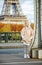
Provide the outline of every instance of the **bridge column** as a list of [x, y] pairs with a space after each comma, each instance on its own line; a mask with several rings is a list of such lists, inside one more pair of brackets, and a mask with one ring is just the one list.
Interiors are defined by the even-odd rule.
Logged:
[[41, 43], [40, 44], [41, 38], [41, 27], [40, 23], [41, 25], [40, 20], [40, 0], [35, 0], [34, 3], [34, 8], [35, 14], [34, 12], [35, 18], [34, 16], [35, 20], [35, 39], [33, 47], [36, 48], [40, 47]]

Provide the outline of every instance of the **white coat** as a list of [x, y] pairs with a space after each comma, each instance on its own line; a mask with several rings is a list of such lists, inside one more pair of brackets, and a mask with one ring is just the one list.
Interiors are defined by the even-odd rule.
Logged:
[[33, 29], [29, 26], [29, 27], [26, 26], [24, 27], [23, 28], [21, 31], [22, 40], [28, 44], [30, 43], [32, 38], [33, 38], [34, 33]]

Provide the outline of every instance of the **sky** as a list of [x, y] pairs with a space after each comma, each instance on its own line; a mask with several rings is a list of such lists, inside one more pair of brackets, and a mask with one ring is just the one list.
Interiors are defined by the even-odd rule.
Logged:
[[[29, 21], [30, 22], [34, 22], [34, 4], [33, 0], [19, 0], [21, 7], [23, 13], [27, 18]], [[0, 0], [0, 13], [1, 15], [2, 8], [4, 1], [5, 0]]]

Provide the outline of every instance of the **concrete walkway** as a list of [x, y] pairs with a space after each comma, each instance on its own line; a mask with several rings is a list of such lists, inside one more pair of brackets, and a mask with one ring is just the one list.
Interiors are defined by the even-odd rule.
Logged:
[[42, 63], [42, 60], [38, 59], [40, 60], [36, 59], [24, 59], [22, 54], [0, 54], [0, 65], [2, 63], [6, 64], [4, 63], [11, 63], [9, 64], [14, 63], [20, 63], [18, 62], [23, 63]]
[[[39, 65], [42, 64], [42, 60], [36, 59], [24, 59], [23, 53], [18, 53], [20, 54], [0, 54], [0, 65], [29, 65], [27, 64], [31, 65], [35, 63], [35, 65], [38, 65], [39, 62]], [[2, 44], [0, 44], [0, 46], [11, 46], [9, 45], [14, 46], [19, 46], [20, 44], [20, 46], [24, 44], [17, 43], [13, 44], [13, 43], [8, 44], [6, 43]]]

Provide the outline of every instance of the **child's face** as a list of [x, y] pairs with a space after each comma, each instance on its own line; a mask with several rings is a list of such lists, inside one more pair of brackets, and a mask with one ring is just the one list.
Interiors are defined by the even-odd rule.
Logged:
[[24, 27], [29, 25], [28, 22], [25, 22], [24, 26], [23, 24]]

